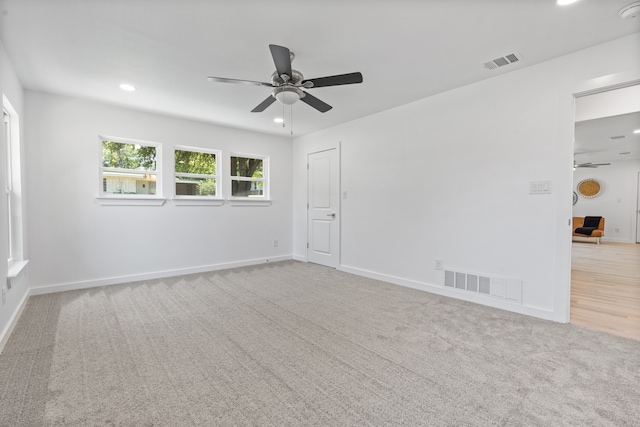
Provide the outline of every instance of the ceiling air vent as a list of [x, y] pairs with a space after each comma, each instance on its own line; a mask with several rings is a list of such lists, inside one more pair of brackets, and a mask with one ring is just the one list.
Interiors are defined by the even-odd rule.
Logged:
[[484, 63], [483, 66], [489, 70], [493, 70], [503, 66], [518, 62], [522, 60], [522, 56], [517, 53], [511, 53], [506, 55], [492, 60]]
[[616, 136], [610, 136], [609, 139], [612, 140], [616, 140], [625, 139], [626, 137], [626, 135], [620, 135]]

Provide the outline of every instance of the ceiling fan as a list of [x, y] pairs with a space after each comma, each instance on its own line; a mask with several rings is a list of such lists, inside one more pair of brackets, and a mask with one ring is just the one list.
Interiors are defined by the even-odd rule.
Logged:
[[300, 100], [323, 113], [329, 111], [332, 107], [302, 89], [362, 83], [363, 79], [362, 74], [358, 72], [310, 79], [304, 79], [303, 74], [292, 68], [291, 64], [295, 56], [287, 47], [270, 44], [269, 47], [277, 70], [271, 75], [271, 83], [209, 76], [207, 80], [218, 82], [244, 84], [271, 87], [273, 93], [250, 112], [262, 112], [277, 100], [286, 105], [291, 105]]
[[596, 168], [600, 166], [609, 165], [611, 165], [611, 163], [583, 163], [579, 164], [574, 161], [574, 169], [577, 168]]

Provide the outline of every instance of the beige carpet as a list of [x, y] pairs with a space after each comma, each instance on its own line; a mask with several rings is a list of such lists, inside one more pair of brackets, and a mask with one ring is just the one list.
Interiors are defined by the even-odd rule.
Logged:
[[640, 342], [572, 326], [552, 323], [350, 275], [320, 266], [292, 261], [174, 278], [32, 297], [0, 358], [0, 425], [5, 426], [334, 426], [387, 425], [430, 426], [640, 426]]

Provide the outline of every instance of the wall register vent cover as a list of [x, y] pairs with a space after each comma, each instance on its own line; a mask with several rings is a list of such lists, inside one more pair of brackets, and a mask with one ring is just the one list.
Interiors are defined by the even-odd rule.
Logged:
[[518, 62], [522, 60], [522, 58], [520, 54], [514, 52], [498, 58], [494, 59], [483, 64], [485, 68], [489, 70], [493, 70], [503, 66]]

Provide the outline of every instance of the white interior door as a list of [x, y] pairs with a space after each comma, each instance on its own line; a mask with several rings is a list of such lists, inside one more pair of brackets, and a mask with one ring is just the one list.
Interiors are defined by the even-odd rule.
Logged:
[[307, 258], [309, 262], [316, 263], [336, 268], [339, 264], [340, 228], [339, 205], [340, 201], [339, 174], [339, 156], [337, 148], [325, 151], [308, 154], [308, 241]]

